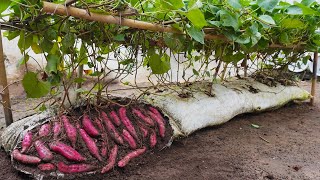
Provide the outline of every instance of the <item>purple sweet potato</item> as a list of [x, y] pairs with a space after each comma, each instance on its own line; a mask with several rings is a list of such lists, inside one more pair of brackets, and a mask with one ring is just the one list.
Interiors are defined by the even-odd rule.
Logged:
[[48, 123], [44, 124], [40, 127], [39, 133], [39, 136], [42, 137], [49, 135], [51, 129], [51, 125]]
[[63, 121], [65, 131], [69, 140], [71, 143], [74, 148], [76, 143], [77, 137], [77, 131], [76, 127], [72, 125], [69, 121], [68, 117], [64, 115], [61, 116], [62, 123]]
[[49, 144], [50, 149], [55, 152], [60, 154], [69, 160], [74, 161], [85, 161], [86, 159], [81, 154], [71, 147], [61, 142], [53, 142]]
[[129, 132], [125, 129], [123, 129], [123, 131], [122, 136], [125, 141], [127, 141], [127, 142], [129, 145], [131, 149], [136, 149], [137, 147], [136, 141], [134, 139]]
[[142, 147], [144, 148], [138, 149], [129, 153], [122, 159], [118, 162], [118, 167], [122, 167], [126, 166], [129, 162], [131, 160], [134, 158], [135, 158], [143, 154], [144, 152], [145, 154], [146, 148], [147, 147]]
[[84, 114], [83, 117], [82, 122], [83, 128], [90, 136], [95, 137], [100, 135], [99, 131], [96, 128], [93, 124], [91, 120], [88, 115]]
[[109, 115], [110, 115], [112, 121], [116, 126], [120, 126], [121, 124], [120, 118], [119, 117], [115, 111], [111, 111]]
[[96, 167], [92, 165], [88, 164], [83, 164], [85, 163], [79, 164], [74, 164], [68, 165], [63, 162], [59, 162], [57, 165], [57, 167], [60, 172], [69, 174], [80, 173], [91, 171], [95, 169]]
[[124, 125], [133, 137], [137, 140], [139, 140], [135, 129], [130, 120], [127, 116], [126, 113], [126, 109], [125, 107], [121, 107], [119, 110], [120, 119]]
[[106, 157], [108, 152], [107, 143], [104, 141], [102, 141], [101, 146], [101, 155], [102, 157]]
[[34, 142], [34, 145], [37, 152], [41, 160], [42, 159], [44, 161], [51, 161], [53, 158], [53, 154], [51, 152], [44, 144], [41, 140], [38, 140]]
[[160, 136], [163, 138], [165, 137], [165, 126], [164, 121], [151, 111], [149, 111], [149, 114], [151, 117], [153, 119], [157, 122]]
[[101, 112], [102, 119], [104, 120], [106, 128], [107, 129], [109, 134], [113, 139], [115, 142], [121, 145], [124, 143], [122, 138], [119, 134], [115, 127], [110, 120], [105, 112]]
[[42, 171], [53, 171], [57, 168], [56, 167], [54, 164], [50, 163], [46, 163], [44, 164], [40, 164], [38, 165], [38, 169], [40, 169]]
[[151, 148], [155, 147], [155, 146], [157, 143], [157, 139], [156, 134], [154, 130], [152, 130], [150, 134], [150, 146]]
[[99, 118], [95, 118], [94, 122], [96, 126], [97, 126], [101, 133], [102, 132], [104, 131], [103, 126], [101, 122], [101, 119]]
[[13, 150], [11, 156], [12, 154], [13, 159], [14, 159], [22, 163], [27, 164], [39, 164], [41, 161], [41, 159], [35, 156], [25, 155], [26, 154], [21, 154], [18, 149], [14, 149], [16, 150]]
[[32, 144], [32, 138], [33, 136], [31, 131], [28, 131], [23, 138], [22, 143], [22, 148], [21, 153], [23, 153], [27, 151]]
[[140, 129], [144, 138], [146, 138], [148, 134], [148, 130], [142, 126], [139, 126]]
[[56, 122], [54, 123], [53, 132], [53, 138], [56, 139], [57, 139], [61, 132], [61, 126], [60, 122]]
[[111, 170], [115, 165], [118, 151], [118, 146], [116, 145], [111, 149], [110, 153], [107, 163], [107, 165], [102, 168], [101, 172], [102, 174], [107, 172]]
[[137, 116], [137, 117], [141, 119], [148, 125], [152, 127], [154, 126], [154, 124], [153, 120], [149, 117], [145, 115], [139, 110], [135, 108], [132, 109], [133, 114]]
[[80, 135], [85, 143], [90, 153], [100, 161], [102, 161], [102, 159], [99, 153], [99, 150], [94, 140], [88, 135], [84, 129], [80, 129], [80, 131], [79, 129]]

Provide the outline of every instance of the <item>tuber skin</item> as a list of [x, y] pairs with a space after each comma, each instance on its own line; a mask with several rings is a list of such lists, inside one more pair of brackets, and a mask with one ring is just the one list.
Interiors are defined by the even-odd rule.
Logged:
[[100, 161], [102, 161], [102, 159], [99, 153], [99, 150], [94, 140], [87, 134], [85, 130], [80, 128], [79, 133], [80, 131], [80, 135], [85, 143], [90, 153]]
[[96, 128], [93, 124], [91, 120], [88, 115], [84, 114], [83, 117], [82, 122], [83, 128], [90, 136], [95, 137], [100, 135], [99, 131]]
[[77, 138], [77, 131], [76, 127], [72, 125], [69, 121], [68, 117], [64, 115], [60, 117], [62, 118], [61, 119], [64, 125], [64, 126], [67, 136], [73, 147], [75, 147], [76, 142]]
[[103, 130], [103, 126], [100, 119], [99, 118], [95, 118], [95, 121], [94, 122], [100, 131], [101, 132], [103, 132], [104, 128]]
[[151, 148], [155, 147], [155, 146], [157, 143], [157, 138], [156, 134], [154, 130], [152, 130], [150, 136], [150, 146]]
[[53, 132], [53, 138], [56, 140], [60, 134], [61, 132], [61, 126], [60, 122], [56, 122], [54, 123]]
[[164, 123], [165, 121], [162, 116], [160, 112], [155, 108], [153, 107], [149, 107], [149, 110], [157, 116], [158, 116], [158, 118], [162, 120]]
[[40, 164], [38, 165], [38, 169], [40, 169], [42, 171], [52, 171], [56, 170], [56, 166], [54, 164], [50, 163], [46, 163], [44, 164]]
[[115, 111], [111, 111], [109, 115], [110, 115], [112, 121], [116, 126], [120, 126], [121, 125], [121, 121], [120, 121], [119, 117]]
[[123, 129], [123, 131], [122, 135], [124, 140], [127, 141], [127, 142], [129, 145], [131, 149], [136, 149], [137, 147], [137, 145], [134, 139], [129, 132], [125, 129]]
[[101, 147], [102, 145], [101, 150], [101, 155], [102, 157], [106, 157], [108, 152], [107, 145], [108, 144], [104, 141], [102, 141]]
[[83, 164], [85, 163], [79, 164], [74, 164], [68, 165], [63, 162], [59, 162], [57, 165], [58, 170], [63, 173], [72, 174], [86, 172], [90, 171], [95, 169], [95, 166], [88, 164]]
[[38, 131], [40, 137], [43, 137], [49, 135], [51, 129], [51, 125], [47, 123], [43, 125], [40, 127], [39, 133]]
[[14, 149], [16, 150], [13, 150], [11, 156], [12, 154], [13, 159], [14, 159], [22, 163], [27, 164], [39, 164], [41, 161], [41, 159], [35, 156], [25, 155], [26, 154], [21, 154], [18, 149]]
[[160, 136], [163, 138], [165, 137], [165, 126], [164, 121], [151, 111], [149, 111], [149, 114], [151, 117], [153, 119], [157, 122]]
[[69, 160], [74, 161], [80, 162], [81, 161], [85, 161], [86, 159], [79, 153], [76, 150], [69, 146], [61, 142], [51, 142], [53, 143], [49, 144], [50, 149], [55, 152], [60, 154]]
[[33, 135], [31, 131], [28, 131], [25, 135], [22, 141], [22, 148], [21, 153], [25, 153], [30, 147], [32, 144], [32, 139]]
[[154, 124], [153, 120], [149, 117], [143, 114], [140, 110], [133, 108], [132, 112], [134, 112], [132, 113], [141, 119], [148, 125], [152, 127], [154, 126]]
[[110, 153], [107, 163], [107, 165], [102, 168], [101, 172], [102, 174], [107, 172], [111, 170], [115, 165], [118, 151], [118, 146], [116, 145], [111, 149]]
[[117, 144], [122, 145], [124, 143], [122, 138], [119, 134], [115, 127], [110, 120], [105, 112], [101, 112], [101, 115], [105, 123], [106, 129], [107, 127], [108, 132], [110, 135], [114, 140]]
[[143, 154], [144, 152], [145, 154], [146, 148], [147, 147], [143, 147], [143, 148], [135, 150], [135, 151], [129, 153], [122, 159], [118, 162], [118, 167], [122, 167], [121, 168], [127, 165], [131, 159], [132, 160], [134, 158], [135, 158]]
[[139, 140], [135, 129], [130, 120], [127, 116], [126, 113], [126, 109], [125, 107], [121, 107], [119, 110], [119, 112], [120, 118], [122, 122], [127, 129], [133, 137], [137, 140]]
[[41, 160], [42, 159], [44, 161], [51, 161], [53, 158], [53, 154], [51, 152], [44, 144], [41, 140], [38, 140], [34, 142], [34, 145], [37, 152]]
[[148, 130], [143, 127], [144, 126], [139, 126], [140, 129], [144, 138], [146, 138], [148, 134]]

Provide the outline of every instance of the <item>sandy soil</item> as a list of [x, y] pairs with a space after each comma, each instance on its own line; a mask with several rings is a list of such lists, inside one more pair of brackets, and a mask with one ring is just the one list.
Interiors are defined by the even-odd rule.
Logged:
[[[320, 99], [318, 96], [316, 106], [312, 107], [306, 103], [294, 104], [290, 104], [278, 110], [257, 114], [247, 114], [236, 117], [229, 122], [221, 126], [204, 129], [193, 134], [187, 138], [176, 140], [171, 147], [162, 151], [145, 155], [143, 159], [138, 161], [134, 161], [124, 169], [117, 169], [113, 172], [104, 176], [84, 177], [83, 179], [179, 179], [272, 179], [320, 179], [320, 156], [319, 152], [320, 146]], [[7, 179], [14, 180], [27, 179], [27, 177], [14, 170], [11, 166], [9, 157], [1, 150], [0, 153], [0, 171], [1, 179]], [[17, 108], [27, 103], [22, 100], [24, 94], [20, 94], [15, 105]], [[300, 85], [308, 90], [310, 87], [310, 83], [305, 82]], [[253, 128], [252, 124], [259, 125], [260, 128]], [[2, 110], [0, 113], [0, 120], [3, 120]], [[320, 88], [318, 84], [318, 93]]]

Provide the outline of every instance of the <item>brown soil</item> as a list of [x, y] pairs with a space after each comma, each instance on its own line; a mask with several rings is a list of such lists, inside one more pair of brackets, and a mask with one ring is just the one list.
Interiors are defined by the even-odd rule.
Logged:
[[[249, 114], [238, 116], [222, 126], [209, 128], [196, 132], [187, 138], [174, 141], [171, 147], [161, 151], [150, 152], [145, 155], [143, 159], [132, 161], [128, 166], [123, 169], [118, 169], [107, 175], [103, 176], [97, 175], [82, 178], [85, 179], [172, 179], [247, 179], [320, 179], [320, 155], [319, 151], [320, 147], [320, 106], [319, 98], [317, 98], [317, 105], [313, 108], [306, 103], [298, 104], [290, 104], [278, 110], [257, 114]], [[1, 150], [0, 154], [3, 158], [0, 159], [0, 171], [1, 179], [19, 180], [28, 178], [13, 169], [9, 157]], [[258, 128], [253, 127], [252, 124], [260, 126]], [[309, 84], [303, 86], [309, 87]]]

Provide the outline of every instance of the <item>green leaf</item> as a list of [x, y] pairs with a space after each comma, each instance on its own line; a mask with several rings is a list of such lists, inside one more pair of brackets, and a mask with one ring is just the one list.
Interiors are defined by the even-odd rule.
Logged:
[[238, 17], [234, 14], [228, 11], [224, 10], [220, 10], [219, 12], [220, 16], [220, 21], [224, 22], [222, 24], [222, 26], [230, 27], [233, 27], [235, 31], [239, 29], [239, 24]]
[[311, 8], [304, 5], [300, 3], [295, 2], [294, 4], [302, 9], [303, 15], [315, 15], [320, 16], [320, 12], [316, 11]]
[[54, 45], [52, 42], [44, 38], [42, 42], [40, 44], [41, 49], [45, 52], [49, 53], [52, 49]]
[[63, 44], [64, 48], [68, 48], [73, 47], [73, 46], [75, 42], [75, 34], [71, 33], [67, 33], [69, 34], [66, 34], [62, 41], [62, 46]]
[[170, 57], [166, 54], [164, 54], [161, 56], [158, 54], [155, 53], [147, 57], [148, 58], [148, 62], [153, 74], [163, 74], [169, 71], [170, 69]]
[[219, 27], [221, 26], [221, 22], [219, 21], [208, 21], [209, 24], [214, 26]]
[[164, 34], [164, 41], [167, 46], [172, 50], [176, 52], [180, 52], [183, 51], [185, 39], [185, 36], [176, 34], [165, 33], [167, 34]]
[[194, 9], [198, 9], [203, 7], [203, 5], [201, 1], [199, 0], [190, 0], [188, 3], [188, 8], [189, 10]]
[[275, 25], [275, 22], [271, 16], [267, 15], [261, 15], [260, 17], [259, 15], [259, 19], [263, 22], [260, 23], [270, 25]]
[[132, 64], [136, 61], [133, 59], [129, 59], [131, 58], [127, 59], [126, 59], [119, 62], [119, 64], [126, 65]]
[[125, 35], [123, 34], [119, 34], [115, 36], [112, 38], [116, 41], [125, 41]]
[[201, 30], [200, 30], [193, 26], [188, 27], [190, 28], [187, 27], [187, 33], [196, 41], [202, 43], [200, 44], [204, 44], [204, 39], [205, 33]]
[[20, 34], [20, 38], [18, 42], [18, 46], [21, 52], [22, 52], [30, 47], [33, 41], [33, 36], [31, 34], [27, 35], [26, 36], [25, 31], [21, 31]]
[[27, 94], [27, 97], [30, 98], [39, 98], [44, 96], [48, 94], [50, 90], [51, 86], [49, 82], [45, 82], [40, 80], [37, 78], [37, 74], [33, 72], [27, 72], [24, 77], [22, 81], [23, 86]]
[[33, 42], [31, 45], [31, 47], [32, 49], [35, 54], [41, 54], [42, 53], [42, 49], [40, 47], [37, 43]]
[[291, 5], [293, 6], [289, 6], [287, 9], [287, 14], [292, 15], [302, 15], [303, 13], [301, 8], [295, 5]]
[[281, 44], [289, 44], [290, 42], [288, 35], [286, 32], [282, 32], [280, 35], [280, 39], [279, 39]]
[[207, 23], [203, 14], [200, 9], [193, 9], [189, 11], [188, 11], [186, 15], [187, 17], [192, 23], [195, 27], [200, 29], [207, 25]]
[[47, 110], [47, 108], [44, 103], [43, 103], [41, 107], [40, 106], [39, 111], [43, 112], [43, 111]]
[[50, 73], [55, 72], [53, 73], [57, 73], [57, 69], [60, 59], [60, 57], [54, 54], [49, 54], [47, 57], [47, 64], [45, 70], [46, 68], [46, 72]]
[[193, 74], [197, 76], [199, 76], [199, 72], [195, 69], [191, 69], [193, 70]]
[[87, 64], [88, 62], [88, 60], [86, 48], [84, 43], [82, 43], [80, 49], [79, 62], [78, 60], [79, 64], [80, 65]]
[[53, 28], [52, 27], [50, 28], [45, 32], [44, 37], [51, 41], [56, 39], [57, 37], [57, 31]]
[[0, 14], [4, 11], [10, 6], [11, 2], [11, 0], [1, 0], [0, 3]]
[[303, 29], [305, 26], [305, 24], [301, 21], [297, 19], [293, 19], [289, 18], [291, 19], [284, 19], [281, 23], [281, 27], [287, 29], [294, 29], [296, 28], [301, 29], [299, 28]]
[[240, 4], [240, 0], [229, 0], [227, 1], [230, 6], [236, 9], [241, 9], [242, 7], [241, 2]]
[[11, 40], [20, 35], [20, 31], [5, 31], [3, 34], [4, 37], [7, 37], [8, 40]]
[[160, 5], [166, 9], [172, 10], [176, 10], [184, 7], [184, 4], [182, 0], [158, 0], [158, 4], [162, 4]]
[[302, 4], [306, 6], [310, 6], [311, 4], [315, 2], [315, 0], [302, 0], [301, 3]]
[[271, 11], [276, 7], [280, 0], [257, 0], [257, 2], [258, 6], [268, 11]]
[[74, 83], [82, 83], [86, 81], [86, 79], [84, 78], [75, 78], [74, 81]]

